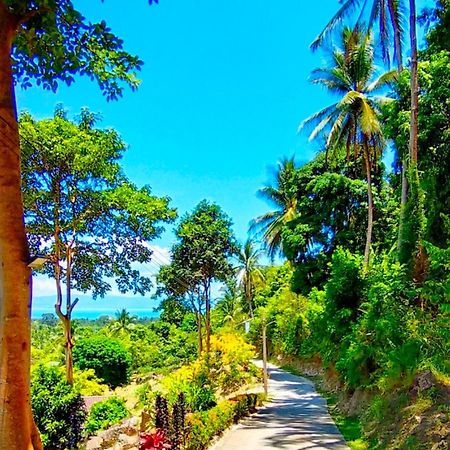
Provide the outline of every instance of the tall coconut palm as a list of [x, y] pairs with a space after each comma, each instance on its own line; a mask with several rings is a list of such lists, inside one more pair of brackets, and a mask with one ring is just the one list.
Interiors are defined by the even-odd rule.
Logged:
[[[356, 26], [359, 30], [365, 27], [368, 34], [378, 25], [379, 38], [383, 59], [388, 63], [392, 58], [396, 62], [399, 70], [402, 68], [402, 42], [404, 33], [403, 20], [403, 0], [342, 0], [342, 5], [311, 45], [312, 50], [317, 49], [334, 30], [342, 25], [343, 21], [355, 12], [357, 13]], [[394, 54], [390, 55], [390, 50], [393, 42]]]
[[253, 220], [250, 226], [250, 230], [255, 232], [262, 237], [268, 256], [272, 259], [278, 254], [282, 254], [282, 233], [283, 227], [297, 216], [297, 185], [296, 181], [297, 173], [297, 169], [293, 157], [288, 159], [284, 159], [278, 163], [275, 173], [275, 186], [269, 185], [262, 188], [258, 191], [259, 196], [263, 198], [276, 207], [276, 209], [264, 214]]
[[371, 35], [357, 28], [353, 29], [344, 26], [341, 37], [341, 47], [334, 47], [330, 66], [318, 69], [313, 72], [312, 82], [323, 86], [339, 96], [337, 101], [305, 120], [300, 127], [315, 126], [309, 138], [313, 139], [320, 135], [325, 135], [327, 153], [330, 149], [335, 153], [344, 147], [348, 160], [363, 161], [367, 182], [368, 206], [368, 220], [364, 260], [366, 268], [368, 264], [372, 237], [374, 210], [372, 188], [372, 169], [379, 159], [384, 147], [384, 143], [379, 116], [381, 104], [388, 99], [382, 96], [376, 96], [377, 92], [383, 92], [387, 85], [395, 79], [396, 75], [395, 71], [384, 73], [375, 78], [374, 54]]
[[257, 248], [252, 240], [248, 239], [237, 256], [238, 263], [235, 268], [237, 281], [238, 286], [242, 289], [243, 294], [250, 316], [253, 317], [254, 299], [255, 286], [264, 279], [264, 277], [261, 266], [259, 262], [262, 253], [260, 249]]
[[[416, 184], [419, 177], [417, 168], [418, 154], [418, 119], [419, 97], [418, 68], [418, 55], [416, 21], [416, 0], [343, 0], [342, 5], [323, 30], [310, 46], [314, 49], [318, 48], [324, 41], [327, 36], [350, 15], [354, 12], [358, 12], [357, 24], [361, 25], [366, 20], [366, 30], [371, 31], [378, 22], [380, 43], [384, 59], [389, 60], [389, 48], [393, 43], [395, 48], [394, 58], [397, 62], [398, 72], [402, 70], [403, 63], [402, 52], [402, 44], [404, 32], [403, 27], [403, 13], [408, 2], [409, 10], [409, 42], [411, 50], [411, 112], [410, 125], [409, 154], [402, 157], [402, 175], [401, 210], [398, 239], [398, 254], [402, 254], [404, 226], [406, 220], [405, 213], [405, 208], [408, 197], [408, 182], [407, 171], [409, 163], [413, 169], [410, 175]], [[419, 254], [421, 248], [419, 243]]]

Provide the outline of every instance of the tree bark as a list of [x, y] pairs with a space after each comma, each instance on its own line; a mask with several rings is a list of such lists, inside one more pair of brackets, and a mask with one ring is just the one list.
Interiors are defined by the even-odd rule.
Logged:
[[21, 193], [20, 150], [15, 100], [10, 55], [12, 42], [18, 25], [17, 18], [10, 13], [4, 3], [0, 1], [0, 449], [31, 450], [42, 449], [41, 441], [32, 417], [30, 394], [30, 372], [31, 280], [31, 272], [28, 266], [29, 258], [23, 215], [23, 205]]
[[410, 134], [409, 150], [410, 164], [416, 164], [418, 159], [418, 101], [419, 97], [418, 74], [418, 54], [417, 43], [416, 20], [416, 4], [415, 0], [409, 0], [410, 8], [410, 34], [411, 56], [411, 111]]
[[198, 352], [199, 356], [202, 354], [203, 350], [202, 331], [202, 317], [200, 312], [198, 312], [196, 313], [197, 319], [197, 323], [198, 343]]
[[73, 354], [72, 350], [74, 345], [71, 324], [71, 317], [73, 308], [76, 303], [72, 304], [71, 295], [71, 280], [72, 258], [72, 251], [69, 245], [66, 248], [66, 260], [67, 264], [66, 273], [66, 319], [64, 324], [65, 328], [65, 348], [66, 378], [69, 384], [73, 386]]
[[205, 288], [205, 323], [206, 339], [205, 337], [206, 343], [206, 351], [208, 355], [209, 355], [211, 348], [210, 344], [211, 328], [211, 306], [210, 301], [209, 282], [208, 284]]
[[368, 221], [367, 228], [365, 249], [364, 256], [364, 266], [365, 270], [367, 270], [369, 263], [371, 244], [372, 240], [373, 220], [374, 205], [373, 204], [372, 182], [371, 175], [371, 167], [370, 154], [367, 141], [365, 141], [364, 146], [364, 158], [366, 173], [367, 184], [368, 204]]

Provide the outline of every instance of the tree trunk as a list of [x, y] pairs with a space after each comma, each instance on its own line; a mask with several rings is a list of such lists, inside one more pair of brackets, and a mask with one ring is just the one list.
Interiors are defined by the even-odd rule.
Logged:
[[202, 332], [202, 317], [200, 312], [198, 312], [196, 314], [197, 318], [197, 322], [198, 342], [198, 351], [199, 357], [203, 351]]
[[205, 337], [206, 343], [206, 351], [209, 356], [210, 351], [210, 347], [211, 325], [211, 308], [209, 291], [209, 287], [206, 288], [205, 297], [205, 319], [206, 339]]
[[73, 347], [73, 338], [71, 326], [71, 317], [73, 309], [76, 303], [76, 300], [72, 305], [71, 294], [71, 279], [72, 257], [72, 251], [69, 245], [66, 248], [66, 261], [67, 265], [66, 272], [66, 320], [64, 321], [65, 333], [65, 356], [66, 374], [66, 378], [69, 384], [73, 386], [73, 355], [72, 351]]
[[415, 165], [418, 159], [418, 100], [419, 96], [418, 75], [418, 57], [416, 23], [416, 4], [415, 0], [409, 0], [410, 8], [410, 34], [411, 56], [411, 111], [410, 134], [409, 150], [410, 160], [410, 164]]
[[42, 445], [32, 417], [30, 395], [30, 354], [31, 272], [28, 266], [29, 256], [23, 217], [23, 206], [21, 193], [20, 156], [20, 149], [10, 54], [12, 41], [17, 27], [17, 22], [7, 9], [4, 2], [0, 2], [0, 449], [29, 450], [42, 449]]
[[367, 141], [364, 144], [364, 158], [366, 173], [367, 184], [368, 204], [368, 221], [367, 228], [365, 249], [364, 256], [364, 266], [365, 270], [367, 270], [369, 263], [371, 244], [372, 240], [373, 220], [373, 212], [374, 208], [373, 203], [372, 182], [371, 175], [371, 166], [370, 155]]
[[64, 327], [65, 345], [65, 356], [66, 378], [68, 383], [73, 385], [73, 351], [72, 353], [73, 345], [73, 339], [71, 325], [71, 316], [66, 314], [66, 318], [63, 323]]

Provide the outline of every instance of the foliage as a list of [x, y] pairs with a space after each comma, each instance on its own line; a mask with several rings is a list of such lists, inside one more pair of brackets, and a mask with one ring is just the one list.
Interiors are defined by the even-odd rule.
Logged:
[[91, 408], [88, 415], [85, 428], [87, 434], [90, 435], [94, 434], [98, 431], [103, 430], [119, 422], [130, 414], [128, 411], [123, 400], [116, 397], [112, 397], [103, 401], [95, 403]]
[[59, 450], [74, 449], [78, 447], [78, 443], [82, 440], [83, 425], [86, 417], [86, 413], [84, 403], [80, 394], [64, 380], [63, 372], [59, 368], [40, 366], [33, 373], [31, 386], [32, 408], [36, 424], [40, 432], [45, 450]]
[[74, 349], [74, 365], [80, 369], [93, 369], [97, 377], [101, 379], [112, 388], [123, 384], [128, 381], [130, 365], [131, 365], [130, 355], [121, 342], [115, 339], [99, 336], [90, 338], [80, 339]]
[[131, 55], [123, 49], [123, 41], [111, 32], [105, 21], [90, 22], [75, 8], [71, 1], [62, 2], [51, 2], [39, 0], [31, 4], [27, 1], [5, 0], [4, 2], [12, 12], [21, 19], [12, 49], [12, 58], [15, 80], [24, 88], [31, 87], [33, 82], [49, 90], [56, 91], [59, 83], [72, 84], [77, 74], [84, 75], [97, 82], [107, 99], [115, 99], [122, 95], [123, 84], [128, 85], [133, 89], [137, 88], [139, 81], [136, 76], [142, 65], [142, 61], [136, 56]]
[[244, 244], [237, 256], [237, 264], [235, 268], [236, 276], [238, 285], [242, 291], [245, 302], [245, 306], [251, 316], [253, 316], [255, 288], [257, 284], [263, 282], [263, 275], [259, 261], [259, 260], [262, 255], [262, 251], [256, 247], [255, 243], [249, 238]]
[[272, 260], [278, 254], [284, 254], [282, 238], [282, 231], [285, 225], [294, 219], [297, 215], [297, 206], [298, 192], [296, 180], [297, 174], [296, 165], [293, 157], [289, 159], [284, 159], [278, 163], [277, 167], [274, 172], [274, 185], [267, 185], [259, 190], [258, 194], [272, 205], [276, 207], [276, 209], [260, 216], [253, 221], [249, 230], [256, 232], [258, 236], [261, 235], [268, 255]]
[[213, 438], [221, 434], [234, 423], [254, 410], [259, 401], [258, 396], [254, 395], [246, 395], [236, 401], [228, 400], [222, 401], [210, 410], [193, 414], [188, 419], [189, 435], [186, 450], [205, 450]]
[[232, 224], [230, 219], [217, 204], [210, 203], [203, 199], [193, 210], [182, 217], [175, 231], [177, 241], [171, 249], [172, 259], [169, 265], [162, 267], [158, 275], [159, 293], [171, 297], [176, 297], [189, 303], [197, 317], [199, 338], [199, 354], [201, 350], [201, 320], [202, 312], [205, 311], [206, 350], [209, 351], [211, 327], [210, 317], [211, 303], [211, 286], [213, 282], [226, 282], [233, 272], [230, 259], [237, 251], [237, 245], [231, 228]]
[[74, 389], [78, 392], [83, 396], [93, 396], [104, 395], [109, 391], [108, 386], [103, 383], [95, 374], [94, 369], [89, 369], [83, 370], [75, 369], [74, 374]]
[[[77, 123], [68, 120], [64, 111], [60, 107], [56, 110], [54, 118], [36, 121], [28, 114], [21, 115], [20, 128], [22, 140], [22, 178], [26, 225], [30, 246], [35, 254], [53, 255], [60, 270], [66, 278], [70, 267], [70, 287], [83, 292], [92, 291], [94, 297], [103, 296], [111, 289], [109, 278], [114, 278], [120, 291], [143, 294], [151, 288], [150, 278], [141, 275], [131, 263], [150, 261], [152, 252], [145, 242], [156, 238], [162, 231], [161, 224], [173, 220], [176, 212], [168, 206], [169, 199], [152, 196], [149, 186], [138, 189], [125, 177], [119, 164], [126, 146], [116, 131], [111, 129], [103, 130], [96, 128], [97, 115], [83, 109]], [[49, 263], [44, 269], [51, 278], [56, 276], [54, 267]], [[69, 249], [71, 264], [67, 265]]]
[[254, 348], [245, 342], [243, 338], [235, 334], [226, 333], [212, 335], [211, 340], [211, 350], [209, 354], [205, 354], [195, 361], [181, 367], [164, 378], [161, 382], [163, 393], [171, 406], [176, 402], [179, 394], [183, 392], [187, 411], [206, 411], [216, 404], [217, 397], [231, 392], [255, 379], [256, 373], [249, 361], [254, 356]]

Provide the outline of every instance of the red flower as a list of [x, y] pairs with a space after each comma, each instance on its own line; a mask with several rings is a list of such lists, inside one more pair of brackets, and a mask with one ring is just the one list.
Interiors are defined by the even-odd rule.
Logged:
[[152, 433], [141, 433], [140, 438], [140, 443], [139, 450], [157, 450], [170, 449], [171, 445], [167, 441], [163, 430], [158, 429]]

